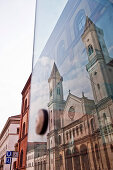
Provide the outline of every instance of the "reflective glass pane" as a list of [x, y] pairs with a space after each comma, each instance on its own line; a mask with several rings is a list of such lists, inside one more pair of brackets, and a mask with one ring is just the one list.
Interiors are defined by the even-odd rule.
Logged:
[[[113, 163], [112, 159], [113, 155], [113, 1], [111, 0], [51, 0], [37, 0], [36, 7], [35, 30], [34, 38], [33, 61], [33, 66], [31, 78], [30, 97], [28, 138], [26, 167], [27, 169], [46, 170], [94, 170], [113, 169]], [[23, 133], [25, 133], [24, 128], [23, 129]]]

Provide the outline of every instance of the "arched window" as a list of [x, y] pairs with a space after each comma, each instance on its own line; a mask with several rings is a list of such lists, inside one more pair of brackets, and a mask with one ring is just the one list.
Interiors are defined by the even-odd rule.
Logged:
[[78, 148], [76, 147], [75, 146], [72, 150], [73, 157], [74, 169], [75, 170], [81, 170], [80, 158], [80, 154]]
[[90, 56], [93, 52], [94, 51], [92, 45], [89, 45], [88, 48], [88, 55]]
[[81, 123], [80, 128], [81, 135], [83, 132], [83, 125]]
[[25, 135], [25, 123], [24, 121], [23, 126], [22, 137], [26, 136]]
[[70, 136], [70, 140], [72, 136], [71, 133], [71, 129], [69, 132]]
[[25, 99], [24, 111], [26, 111], [27, 107], [27, 99]]
[[60, 95], [60, 88], [58, 86], [57, 91], [57, 95]]
[[72, 156], [71, 151], [72, 150], [68, 149], [66, 151], [66, 170], [72, 170], [73, 169], [72, 164]]
[[84, 9], [81, 9], [76, 16], [74, 22], [74, 30], [75, 36], [76, 38], [81, 36], [81, 35], [83, 32], [86, 19], [86, 17]]
[[66, 156], [70, 156], [71, 155], [71, 151], [72, 150], [68, 149], [66, 151]]
[[68, 132], [66, 132], [66, 138], [68, 141]]
[[90, 166], [88, 154], [87, 146], [84, 144], [83, 143], [80, 147], [81, 159], [82, 166], [84, 170], [90, 170]]
[[103, 121], [104, 125], [104, 132], [105, 134], [109, 132], [110, 128], [109, 130], [109, 126], [107, 126], [107, 118], [106, 113], [103, 113], [103, 119], [104, 123]]
[[73, 129], [73, 137], [75, 137], [75, 129]]
[[20, 157], [20, 167], [22, 167], [23, 163], [23, 150], [21, 150]]
[[61, 40], [58, 46], [57, 51], [57, 64], [60, 65], [62, 64], [65, 58], [65, 45], [64, 40]]
[[100, 89], [100, 84], [98, 82], [97, 87], [99, 91]]
[[77, 137], [79, 134], [79, 130], [77, 125], [76, 129]]
[[59, 140], [59, 144], [61, 144], [61, 138], [60, 134], [58, 138]]

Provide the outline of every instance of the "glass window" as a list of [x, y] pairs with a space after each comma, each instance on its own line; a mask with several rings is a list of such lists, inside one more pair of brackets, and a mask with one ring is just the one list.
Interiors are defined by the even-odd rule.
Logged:
[[[48, 160], [46, 169], [49, 168], [50, 170], [57, 169], [72, 170], [70, 169], [85, 170], [96, 169], [113, 169], [110, 146], [113, 142], [112, 126], [113, 100], [112, 98], [113, 94], [113, 3], [109, 0], [51, 0], [37, 0], [35, 31], [33, 58], [33, 65], [30, 94], [30, 105], [28, 119], [30, 123], [24, 125], [27, 127], [29, 125], [27, 149], [27, 155], [29, 155], [29, 151], [35, 153], [34, 166], [36, 159], [39, 164], [36, 168], [41, 170], [41, 161], [42, 163], [42, 169], [44, 160]], [[36, 151], [32, 145], [38, 143], [41, 151]], [[36, 120], [38, 120], [38, 127], [39, 131], [36, 131]], [[105, 118], [104, 112], [108, 115], [107, 120], [103, 123]], [[41, 131], [45, 131], [42, 136]], [[41, 146], [45, 143], [45, 148]], [[62, 154], [62, 164], [60, 159]], [[48, 119], [48, 112], [49, 114], [49, 122]], [[24, 116], [23, 119], [27, 119]], [[73, 153], [73, 147], [75, 151]]]
[[60, 88], [58, 86], [57, 91], [57, 95], [60, 95]]
[[88, 53], [89, 57], [93, 52], [93, 48], [92, 45], [89, 45], [88, 48]]

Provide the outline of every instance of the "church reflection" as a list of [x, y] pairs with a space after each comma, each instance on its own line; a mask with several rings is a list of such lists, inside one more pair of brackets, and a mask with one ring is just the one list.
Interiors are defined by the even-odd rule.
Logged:
[[[63, 78], [60, 73], [55, 63], [54, 64], [50, 76], [48, 80], [49, 86], [49, 100], [48, 104], [49, 120], [49, 132], [47, 136], [47, 151], [45, 155], [37, 159], [38, 162], [46, 162], [45, 168], [40, 168], [46, 170], [82, 170], [101, 170], [105, 169], [108, 170], [113, 169], [113, 163], [112, 159], [113, 155], [113, 77], [113, 60], [109, 56], [107, 48], [105, 43], [104, 38], [103, 30], [97, 27], [90, 19], [91, 18], [86, 17], [85, 29], [81, 37], [86, 49], [88, 57], [88, 63], [86, 66], [86, 68], [90, 78], [94, 100], [87, 98], [83, 92], [81, 97], [76, 96], [69, 91], [68, 95], [66, 100], [64, 100], [63, 89]], [[40, 169], [37, 163], [35, 169], [38, 170]], [[110, 61], [106, 64], [106, 57]]]

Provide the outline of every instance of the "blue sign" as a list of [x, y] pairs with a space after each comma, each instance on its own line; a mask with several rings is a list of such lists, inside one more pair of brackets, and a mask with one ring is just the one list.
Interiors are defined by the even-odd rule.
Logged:
[[12, 151], [7, 151], [6, 153], [6, 157], [12, 157]]
[[11, 159], [13, 158], [9, 157], [6, 157], [6, 164], [11, 164], [12, 160]]

